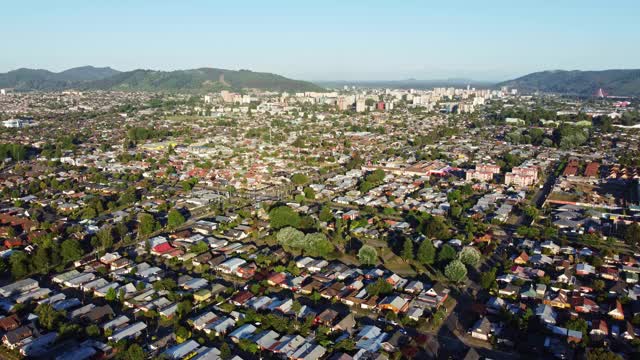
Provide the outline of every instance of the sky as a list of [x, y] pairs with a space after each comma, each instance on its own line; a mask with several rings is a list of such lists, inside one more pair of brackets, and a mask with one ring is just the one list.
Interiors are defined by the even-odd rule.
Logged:
[[438, 1], [426, 0], [366, 1], [352, 0], [292, 1], [264, 0], [220, 1], [188, 0], [30, 1], [3, 0], [0, 12], [0, 73], [23, 67], [58, 71], [83, 65], [108, 66], [123, 71], [138, 69], [171, 70], [210, 67], [271, 72], [297, 79], [312, 80], [400, 80], [412, 78], [423, 80], [461, 78], [487, 81], [504, 80], [536, 71], [561, 69], [596, 70], [616, 68], [640, 68], [640, 1], [545, 0], [527, 1], [478, 0]]

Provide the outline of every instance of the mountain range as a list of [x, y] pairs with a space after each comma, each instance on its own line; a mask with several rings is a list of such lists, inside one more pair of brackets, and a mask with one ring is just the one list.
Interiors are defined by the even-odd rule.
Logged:
[[640, 69], [589, 71], [568, 71], [562, 70], [535, 72], [515, 79], [496, 84], [465, 79], [377, 81], [320, 81], [315, 83], [290, 79], [279, 75], [245, 70], [231, 70], [208, 68], [168, 71], [145, 70], [141, 69], [123, 72], [106, 67], [83, 66], [56, 73], [47, 70], [23, 68], [0, 74], [0, 88], [7, 88], [19, 91], [50, 91], [70, 89], [85, 90], [161, 91], [168, 92], [184, 92], [203, 93], [224, 90], [258, 89], [282, 92], [325, 91], [324, 87], [335, 87], [340, 88], [344, 86], [424, 89], [444, 86], [465, 87], [469, 85], [480, 88], [508, 86], [526, 93], [536, 91], [584, 96], [594, 95], [601, 87], [607, 95], [630, 96], [640, 96]]
[[27, 69], [23, 68], [0, 74], [0, 88], [9, 88], [18, 91], [50, 91], [70, 89], [85, 90], [161, 91], [174, 92], [193, 92], [202, 93], [210, 91], [252, 89], [295, 92], [314, 91], [326, 91], [321, 87], [309, 82], [289, 79], [280, 75], [244, 70], [239, 71], [210, 68], [203, 68], [188, 70], [165, 71], [147, 70], [140, 69], [126, 72], [121, 72], [108, 67], [100, 68], [89, 66], [85, 66], [67, 70], [57, 73], [40, 69]]
[[325, 87], [337, 88], [341, 88], [344, 86], [354, 86], [358, 88], [379, 88], [402, 89], [431, 89], [435, 87], [448, 87], [465, 88], [468, 86], [479, 88], [483, 88], [492, 87], [496, 82], [480, 81], [469, 79], [456, 79], [424, 80], [411, 79], [401, 80], [378, 80], [356, 81], [344, 81], [340, 80], [332, 81], [316, 81], [315, 83]]
[[497, 84], [498, 87], [505, 86], [516, 88], [521, 91], [528, 92], [538, 91], [552, 93], [566, 94], [584, 96], [591, 96], [597, 93], [599, 89], [603, 89], [604, 93], [614, 96], [640, 96], [640, 69], [626, 69], [624, 70], [580, 71], [576, 70], [570, 71], [561, 70], [549, 71], [535, 72], [516, 79], [507, 81]]

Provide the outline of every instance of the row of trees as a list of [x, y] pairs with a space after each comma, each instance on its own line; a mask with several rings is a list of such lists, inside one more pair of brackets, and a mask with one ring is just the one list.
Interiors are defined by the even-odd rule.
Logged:
[[28, 156], [28, 149], [24, 145], [15, 143], [4, 143], [0, 145], [0, 159], [10, 158], [14, 160], [19, 161], [26, 160]]
[[328, 257], [333, 252], [334, 248], [331, 242], [327, 239], [325, 235], [319, 232], [306, 234], [292, 227], [287, 227], [282, 229], [278, 232], [276, 237], [279, 244], [286, 248], [300, 250], [310, 256]]
[[10, 268], [13, 278], [18, 279], [24, 278], [32, 274], [47, 274], [52, 268], [62, 268], [72, 262], [81, 258], [85, 253], [77, 239], [68, 239], [59, 244], [52, 240], [48, 239], [41, 242], [34, 252], [29, 254], [23, 251], [14, 251], [9, 259]]

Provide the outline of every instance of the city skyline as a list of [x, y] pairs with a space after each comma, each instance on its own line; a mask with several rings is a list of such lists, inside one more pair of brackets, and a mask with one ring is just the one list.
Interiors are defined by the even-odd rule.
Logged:
[[188, 7], [168, 2], [155, 3], [155, 8], [143, 0], [133, 5], [92, 4], [70, 1], [55, 7], [45, 2], [9, 4], [0, 17], [6, 28], [5, 47], [10, 53], [0, 58], [0, 73], [24, 67], [58, 71], [83, 65], [106, 66], [123, 71], [140, 68], [160, 70], [170, 70], [209, 67], [277, 73], [291, 78], [315, 81], [345, 80], [350, 81], [419, 79], [423, 80], [461, 78], [483, 81], [500, 81], [543, 70], [591, 70], [636, 68], [640, 50], [629, 46], [640, 31], [632, 25], [638, 5], [628, 1], [615, 8], [590, 1], [585, 2], [569, 1], [559, 5], [547, 3], [532, 5], [528, 8], [496, 0], [487, 5], [464, 1], [454, 7], [443, 4], [432, 5], [413, 2], [394, 4], [352, 2], [345, 4], [334, 2], [302, 6], [288, 1], [266, 4], [249, 1], [241, 8], [232, 4], [209, 4], [202, 2]]

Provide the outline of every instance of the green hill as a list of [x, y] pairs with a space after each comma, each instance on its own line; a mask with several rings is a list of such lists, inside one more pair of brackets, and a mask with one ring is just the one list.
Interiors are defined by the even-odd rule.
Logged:
[[20, 91], [76, 89], [85, 90], [99, 89], [105, 90], [144, 91], [190, 92], [201, 93], [226, 89], [237, 90], [250, 88], [283, 92], [325, 91], [322, 87], [308, 82], [289, 79], [276, 74], [256, 72], [245, 70], [238, 71], [210, 68], [171, 71], [137, 70], [125, 72], [119, 72], [109, 68], [82, 67], [68, 70], [60, 73], [54, 73], [44, 70], [19, 69], [5, 74], [0, 74], [0, 88], [13, 88]]
[[522, 77], [504, 82], [496, 86], [506, 86], [527, 92], [538, 91], [554, 93], [588, 96], [595, 94], [601, 87], [608, 95], [623, 96], [640, 96], [640, 69], [634, 69], [630, 70], [575, 71], [566, 71], [562, 70], [538, 72], [526, 75]]
[[69, 69], [59, 73], [55, 73], [47, 70], [37, 69], [29, 69], [23, 68], [11, 71], [0, 75], [0, 88], [11, 88], [20, 91], [25, 91], [38, 90], [42, 91], [61, 90], [114, 75], [120, 72], [109, 68], [99, 68], [88, 66]]

